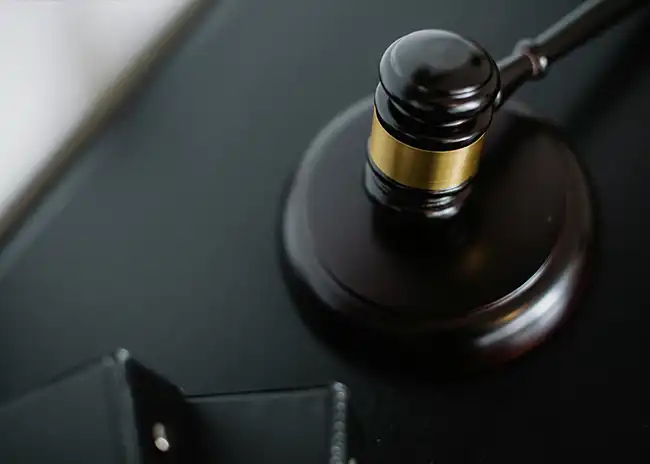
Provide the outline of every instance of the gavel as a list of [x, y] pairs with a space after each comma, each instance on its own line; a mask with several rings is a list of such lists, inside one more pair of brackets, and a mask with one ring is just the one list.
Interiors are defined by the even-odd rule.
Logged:
[[524, 82], [542, 79], [554, 62], [607, 28], [645, 2], [634, 0], [594, 0], [585, 2], [535, 39], [519, 41], [511, 55], [497, 62], [478, 43], [448, 31], [423, 29], [399, 38], [388, 47], [379, 62], [379, 82], [373, 96], [355, 104], [332, 120], [319, 134], [308, 149], [289, 187], [282, 222], [283, 254], [287, 281], [306, 321], [329, 340], [351, 352], [367, 349], [373, 353], [399, 353], [398, 362], [415, 359], [428, 370], [439, 366], [468, 367], [494, 365], [515, 358], [542, 342], [562, 324], [586, 292], [597, 246], [592, 194], [586, 173], [560, 129], [509, 98]]

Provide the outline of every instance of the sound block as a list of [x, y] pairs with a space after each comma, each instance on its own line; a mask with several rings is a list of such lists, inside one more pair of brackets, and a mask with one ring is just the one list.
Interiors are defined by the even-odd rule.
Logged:
[[487, 136], [478, 175], [472, 180], [461, 210], [451, 217], [414, 219], [374, 202], [367, 191], [367, 145], [374, 105], [369, 97], [335, 118], [316, 138], [307, 151], [287, 191], [285, 208], [282, 218], [282, 250], [286, 278], [304, 319], [329, 341], [354, 356], [363, 350], [385, 363], [388, 356], [396, 362], [414, 361], [425, 368], [486, 366], [510, 360], [536, 346], [560, 325], [584, 291], [594, 247], [594, 212], [591, 192], [585, 174], [559, 129], [510, 103], [497, 112]]

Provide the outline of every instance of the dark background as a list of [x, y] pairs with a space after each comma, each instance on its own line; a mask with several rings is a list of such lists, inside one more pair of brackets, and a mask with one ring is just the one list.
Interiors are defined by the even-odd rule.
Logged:
[[224, 0], [209, 8], [152, 79], [87, 146], [0, 253], [0, 398], [6, 399], [92, 357], [121, 346], [191, 394], [304, 386], [339, 380], [349, 385], [363, 430], [364, 446], [358, 457], [360, 463], [562, 462], [612, 459], [616, 462], [647, 462], [650, 457], [650, 417], [647, 360], [650, 353], [649, 314], [647, 304], [650, 221], [646, 213], [650, 189], [649, 119], [646, 112], [650, 98], [650, 18], [647, 8], [553, 68], [546, 80], [523, 89], [517, 97], [565, 129], [590, 172], [600, 201], [601, 265], [587, 302], [564, 329], [546, 345], [515, 363], [468, 379], [428, 382], [373, 370], [351, 362], [320, 343], [300, 321], [279, 273], [277, 225], [282, 187], [311, 139], [333, 116], [375, 89], [380, 53], [396, 38], [417, 28], [450, 29], [479, 41], [497, 58], [508, 53], [519, 38], [535, 35], [579, 3], [575, 1], [465, 0], [446, 1], [310, 0]]

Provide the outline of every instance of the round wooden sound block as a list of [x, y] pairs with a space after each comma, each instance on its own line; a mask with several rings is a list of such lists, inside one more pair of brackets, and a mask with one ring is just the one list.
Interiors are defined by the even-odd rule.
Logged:
[[496, 114], [486, 137], [479, 173], [471, 182], [459, 212], [450, 216], [409, 218], [373, 201], [365, 186], [369, 182], [366, 150], [373, 113], [372, 99], [366, 99], [338, 116], [316, 137], [298, 169], [288, 191], [282, 225], [282, 244], [287, 278], [304, 318], [334, 343], [340, 343], [350, 350], [398, 354], [399, 359], [421, 360], [429, 366], [442, 365], [460, 366], [493, 364], [514, 358], [540, 343], [559, 326], [573, 307], [585, 284], [593, 242], [593, 204], [586, 176], [558, 129], [509, 103]]

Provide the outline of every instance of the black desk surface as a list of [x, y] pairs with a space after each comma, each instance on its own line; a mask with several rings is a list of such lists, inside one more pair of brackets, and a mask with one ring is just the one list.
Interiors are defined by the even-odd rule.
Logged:
[[312, 137], [332, 116], [375, 89], [378, 58], [391, 40], [414, 29], [440, 27], [473, 37], [497, 57], [507, 54], [518, 38], [535, 34], [576, 5], [577, 1], [458, 0], [454, 1], [300, 0], [224, 0], [209, 10], [166, 63], [105, 131], [89, 144], [0, 254], [0, 398], [11, 396], [89, 358], [121, 346], [192, 394], [289, 387], [339, 380], [348, 383], [364, 430], [365, 448], [358, 457], [360, 463], [565, 462], [573, 449], [573, 461], [613, 458], [613, 462], [647, 462], [650, 458], [650, 382], [648, 374], [650, 312], [647, 303], [650, 223], [647, 204], [650, 193], [647, 108], [650, 101], [649, 10], [624, 23], [553, 69], [547, 79], [520, 92], [520, 98], [565, 128], [586, 163], [599, 195], [602, 243], [601, 266], [587, 302], [556, 338], [516, 363], [470, 379], [441, 382], [423, 382], [359, 366], [320, 343], [300, 321], [279, 273], [277, 224], [282, 186]]

